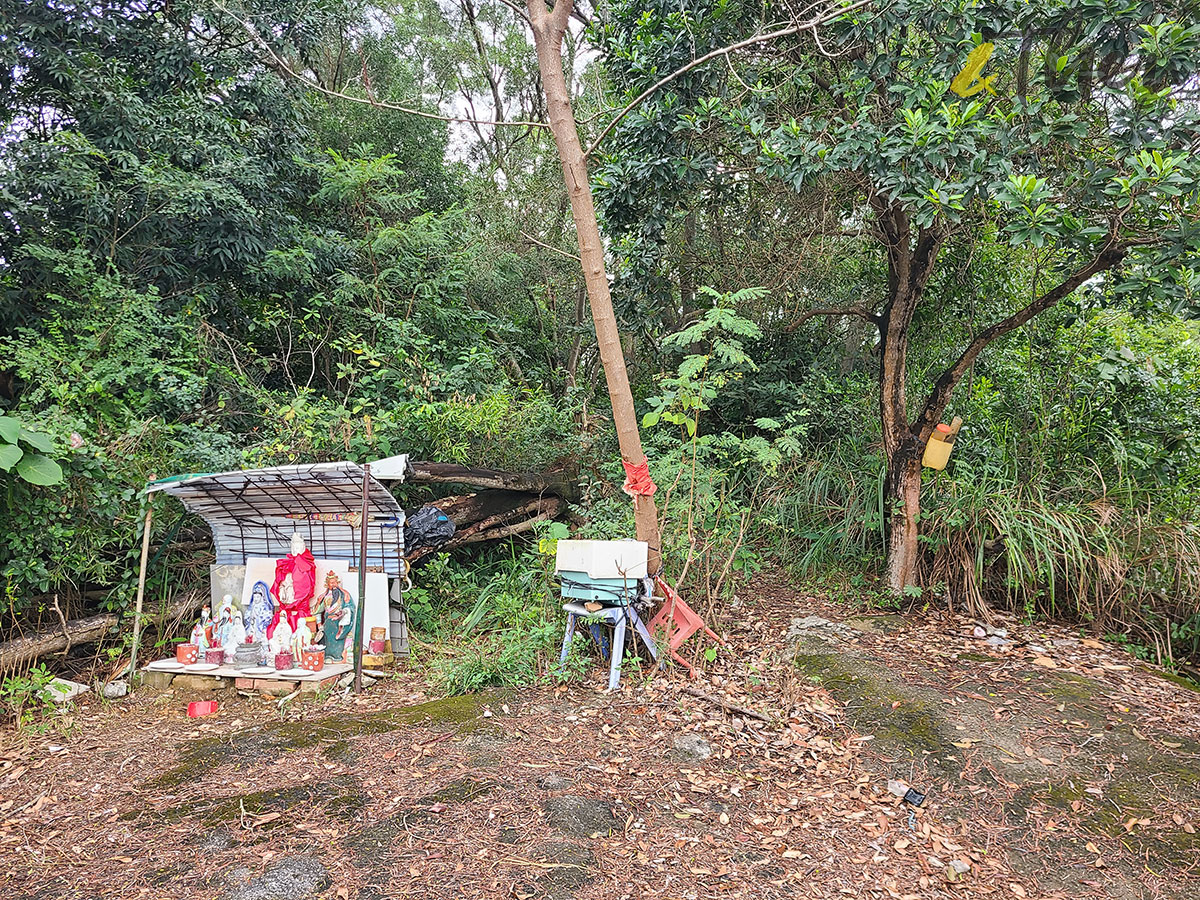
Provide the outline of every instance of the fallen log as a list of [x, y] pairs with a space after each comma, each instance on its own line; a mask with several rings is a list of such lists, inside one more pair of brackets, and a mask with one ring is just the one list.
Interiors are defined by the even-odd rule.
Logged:
[[570, 500], [578, 500], [579, 490], [576, 475], [567, 471], [553, 471], [541, 473], [519, 473], [426, 461], [411, 461], [412, 473], [406, 479], [408, 483], [429, 484], [458, 484], [487, 489], [514, 491], [532, 494], [552, 494]]
[[[10, 672], [49, 654], [66, 651], [77, 645], [99, 642], [121, 621], [115, 613], [105, 613], [84, 618], [66, 621], [65, 627], [44, 630], [0, 644], [0, 672]], [[208, 598], [208, 591], [188, 591], [156, 616], [151, 617], [153, 622], [161, 623], [178, 618], [195, 610]]]
[[[488, 493], [504, 493], [504, 497], [484, 497], [480, 495], [469, 495], [465, 497], [447, 498], [453, 502], [438, 501], [437, 505], [458, 527], [458, 531], [445, 543], [437, 547], [417, 547], [407, 554], [408, 562], [415, 562], [435, 552], [443, 552], [468, 544], [503, 538], [532, 529], [536, 523], [559, 515], [566, 507], [566, 501], [557, 496], [533, 497], [505, 492], [483, 492]], [[479, 511], [483, 509], [497, 510], [480, 518]]]

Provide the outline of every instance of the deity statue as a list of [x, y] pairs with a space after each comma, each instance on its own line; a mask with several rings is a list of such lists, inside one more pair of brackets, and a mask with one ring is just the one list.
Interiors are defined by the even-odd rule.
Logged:
[[274, 604], [271, 598], [268, 586], [264, 581], [257, 581], [252, 589], [250, 604], [245, 616], [245, 626], [247, 634], [255, 641], [265, 646], [267, 639], [267, 631], [274, 618]]
[[311, 552], [305, 546], [302, 536], [297, 531], [291, 538], [291, 551], [285, 558], [277, 560], [275, 580], [270, 593], [277, 602], [270, 623], [266, 630], [266, 635], [272, 638], [283, 613], [291, 631], [295, 631], [300, 620], [311, 615], [310, 605], [315, 589], [316, 564]]
[[291, 652], [296, 660], [302, 659], [303, 653], [315, 644], [316, 618], [310, 615], [300, 622], [292, 637], [291, 646]]
[[217, 625], [216, 646], [221, 646], [232, 658], [238, 645], [245, 641], [246, 635], [242, 614], [235, 604], [231, 595], [226, 594], [223, 598], [219, 613]]
[[345, 644], [353, 629], [356, 607], [354, 600], [341, 585], [339, 576], [331, 571], [326, 574], [324, 591], [316, 603], [316, 612], [323, 617], [323, 634], [327, 660], [339, 662], [344, 661], [347, 655]]
[[269, 650], [272, 655], [284, 652], [291, 652], [293, 633], [286, 617], [279, 621], [268, 643]]
[[213, 624], [211, 620], [211, 608], [209, 604], [205, 604], [202, 609], [201, 617], [192, 630], [190, 642], [196, 645], [200, 651], [204, 651], [213, 645]]

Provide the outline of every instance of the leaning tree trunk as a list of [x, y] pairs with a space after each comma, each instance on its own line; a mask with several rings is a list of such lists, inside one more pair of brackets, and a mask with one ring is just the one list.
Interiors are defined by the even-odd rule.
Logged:
[[[640, 466], [646, 462], [605, 268], [603, 247], [588, 177], [585, 155], [579, 139], [562, 62], [562, 44], [574, 0], [558, 0], [552, 9], [547, 9], [544, 0], [527, 0], [550, 127], [555, 139], [576, 229], [579, 251], [601, 359], [604, 369], [621, 455], [626, 463]], [[636, 495], [633, 500], [637, 539], [648, 542], [650, 572], [659, 570], [661, 548], [655, 504], [651, 497]]]

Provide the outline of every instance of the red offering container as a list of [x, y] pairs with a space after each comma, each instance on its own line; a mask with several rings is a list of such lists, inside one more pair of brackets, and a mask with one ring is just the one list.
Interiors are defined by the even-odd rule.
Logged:
[[368, 650], [371, 654], [378, 655], [383, 655], [386, 651], [386, 640], [370, 639]]
[[274, 668], [281, 671], [293, 668], [293, 658], [290, 652], [285, 651], [275, 654], [274, 661]]
[[176, 646], [176, 658], [178, 662], [186, 665], [198, 662], [198, 646], [193, 643], [183, 643]]
[[196, 701], [188, 704], [187, 713], [190, 718], [202, 717], [210, 715], [216, 712], [219, 706], [218, 701]]
[[223, 648], [215, 647], [207, 650], [205, 654], [205, 662], [220, 665], [224, 664], [224, 658], [225, 654]]
[[309, 671], [318, 672], [324, 668], [325, 658], [325, 652], [323, 648], [320, 649], [312, 649], [304, 651], [301, 656], [300, 667]]

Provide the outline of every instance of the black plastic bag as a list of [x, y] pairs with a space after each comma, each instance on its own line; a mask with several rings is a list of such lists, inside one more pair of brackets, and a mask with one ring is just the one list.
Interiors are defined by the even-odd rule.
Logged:
[[428, 547], [436, 549], [446, 543], [456, 533], [456, 525], [436, 506], [429, 505], [421, 508], [407, 517], [404, 527], [404, 539], [405, 553], [409, 554], [418, 549]]

